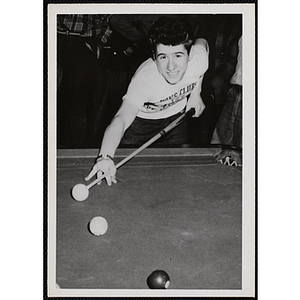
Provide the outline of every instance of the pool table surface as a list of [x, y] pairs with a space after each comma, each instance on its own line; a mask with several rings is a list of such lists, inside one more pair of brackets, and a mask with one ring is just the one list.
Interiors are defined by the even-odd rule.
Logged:
[[[109, 187], [105, 182], [90, 189], [88, 198], [84, 201], [80, 202], [73, 199], [70, 192], [73, 186], [79, 183], [88, 184], [84, 179], [89, 172], [98, 153], [98, 149], [71, 149], [57, 150], [56, 248], [56, 281], [61, 289], [148, 289], [146, 281], [151, 272], [158, 269], [166, 271], [170, 277], [169, 289], [221, 289], [235, 290], [242, 289], [242, 168], [226, 166], [217, 162], [213, 156], [220, 148], [147, 148], [117, 170], [117, 183]], [[92, 235], [88, 228], [89, 222], [96, 216], [104, 217], [108, 223], [108, 231], [100, 237]], [[117, 149], [115, 161], [120, 161], [136, 149]]]

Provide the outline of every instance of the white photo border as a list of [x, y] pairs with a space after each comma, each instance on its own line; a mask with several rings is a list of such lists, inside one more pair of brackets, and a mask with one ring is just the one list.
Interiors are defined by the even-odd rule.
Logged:
[[[54, 297], [236, 297], [255, 297], [256, 285], [256, 197], [255, 193], [256, 187], [256, 69], [256, 8], [255, 3], [213, 4], [196, 4], [130, 3], [91, 4], [87, 3], [77, 4], [56, 4], [52, 3], [47, 5], [47, 16], [48, 66], [47, 90], [48, 102], [48, 166], [48, 183], [47, 205], [48, 210], [47, 255], [47, 297]], [[242, 290], [168, 290], [162, 291], [145, 289], [145, 290], [73, 289], [58, 289], [56, 283], [56, 172], [56, 89], [56, 18], [57, 14], [97, 13], [102, 14], [148, 13], [205, 14], [243, 14], [243, 20], [243, 138], [243, 151], [244, 155], [243, 160], [243, 263]]]

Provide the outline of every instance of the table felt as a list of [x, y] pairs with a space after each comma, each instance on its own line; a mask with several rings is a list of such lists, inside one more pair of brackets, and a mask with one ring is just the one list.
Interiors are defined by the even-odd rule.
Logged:
[[[134, 158], [118, 169], [117, 174], [118, 183], [108, 187], [105, 182], [90, 189], [88, 199], [79, 203], [73, 199], [70, 192], [73, 186], [78, 183], [86, 183], [84, 179], [90, 169], [97, 154], [96, 150], [59, 151], [57, 161], [56, 261], [56, 280], [61, 288], [123, 289], [148, 289], [146, 279], [153, 270], [160, 269], [166, 271], [170, 277], [170, 289], [242, 289], [242, 168], [226, 166], [216, 162], [211, 149], [158, 149], [146, 149], [143, 154]], [[108, 230], [103, 236], [97, 237], [89, 233], [88, 224], [94, 216], [102, 216], [108, 221]], [[131, 152], [129, 148], [116, 153], [115, 161], [119, 161]]]

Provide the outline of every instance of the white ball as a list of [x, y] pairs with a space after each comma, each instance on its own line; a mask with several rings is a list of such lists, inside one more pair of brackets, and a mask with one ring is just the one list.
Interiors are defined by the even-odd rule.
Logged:
[[92, 234], [97, 235], [95, 236], [100, 236], [105, 234], [108, 228], [108, 224], [105, 218], [97, 216], [92, 219], [89, 224], [89, 228]]
[[75, 200], [79, 201], [83, 201], [87, 199], [89, 194], [89, 190], [86, 185], [82, 184], [78, 184], [74, 186], [72, 190], [72, 195]]

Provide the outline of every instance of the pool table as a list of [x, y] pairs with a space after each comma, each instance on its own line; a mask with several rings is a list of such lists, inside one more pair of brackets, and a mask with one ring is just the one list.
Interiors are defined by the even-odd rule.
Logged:
[[[98, 153], [98, 149], [69, 149], [57, 150], [56, 183], [56, 218], [55, 279], [60, 289], [131, 289], [149, 289], [146, 281], [151, 272], [158, 269], [166, 271], [170, 277], [170, 284], [168, 290], [242, 290], [242, 174], [242, 168], [223, 165], [217, 162], [213, 156], [220, 148], [184, 148], [147, 148], [118, 169], [117, 174], [117, 183], [109, 187], [105, 182], [90, 189], [88, 198], [84, 201], [75, 201], [71, 195], [71, 188], [78, 183], [88, 184], [84, 179], [89, 172]], [[101, 216], [108, 221], [108, 230], [103, 236], [92, 235], [87, 227], [94, 216]], [[136, 149], [122, 148], [117, 150], [115, 157], [116, 164]]]

